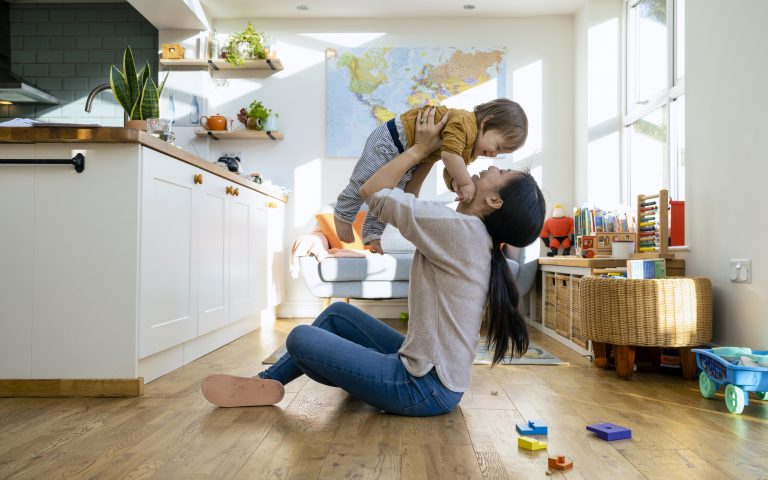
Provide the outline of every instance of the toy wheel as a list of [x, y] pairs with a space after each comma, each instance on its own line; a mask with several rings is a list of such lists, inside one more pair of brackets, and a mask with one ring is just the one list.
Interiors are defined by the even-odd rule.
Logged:
[[768, 392], [755, 392], [756, 397], [761, 400], [768, 400]]
[[743, 411], [745, 403], [745, 393], [743, 389], [732, 384], [727, 384], [725, 391], [725, 402], [729, 411], [734, 414], [741, 414]]
[[699, 384], [701, 395], [705, 398], [712, 398], [718, 389], [717, 384], [709, 378], [705, 372], [701, 372], [699, 379]]

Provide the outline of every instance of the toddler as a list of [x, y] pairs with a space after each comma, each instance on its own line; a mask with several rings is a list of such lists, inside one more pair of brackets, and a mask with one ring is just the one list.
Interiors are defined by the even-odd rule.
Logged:
[[[501, 98], [476, 106], [473, 112], [439, 106], [435, 117], [436, 122], [448, 114], [448, 121], [441, 134], [442, 146], [402, 177], [397, 187], [417, 196], [424, 180], [435, 162], [442, 159], [445, 167], [444, 176], [447, 187], [457, 194], [457, 199], [467, 204], [473, 200], [475, 188], [466, 167], [479, 156], [494, 157], [502, 153], [510, 153], [522, 146], [527, 136], [527, 118], [522, 108], [514, 101]], [[352, 225], [363, 202], [359, 194], [360, 187], [382, 166], [397, 156], [414, 143], [415, 124], [418, 112], [430, 107], [423, 107], [409, 110], [398, 117], [382, 124], [370, 134], [360, 157], [354, 168], [348, 186], [339, 194], [334, 212], [335, 225], [339, 239], [348, 244], [354, 241]], [[362, 231], [363, 243], [369, 245], [374, 253], [382, 253], [380, 238], [385, 224], [369, 212], [365, 218]], [[421, 121], [426, 121], [426, 112]]]

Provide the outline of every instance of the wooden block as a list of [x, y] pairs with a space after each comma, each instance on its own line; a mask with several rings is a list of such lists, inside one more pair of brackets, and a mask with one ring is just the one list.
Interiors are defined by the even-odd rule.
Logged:
[[562, 470], [573, 468], [573, 463], [564, 456], [560, 455], [556, 457], [548, 457], [548, 467], [553, 469]]
[[611, 441], [623, 439], [631, 439], [631, 430], [621, 426], [609, 423], [588, 425], [586, 428], [587, 430], [595, 433], [600, 439], [607, 441]]
[[548, 427], [540, 420], [532, 420], [525, 423], [516, 423], [516, 429], [520, 435], [548, 435]]
[[518, 437], [518, 447], [533, 451], [547, 448], [547, 443], [542, 441], [537, 440], [529, 437]]

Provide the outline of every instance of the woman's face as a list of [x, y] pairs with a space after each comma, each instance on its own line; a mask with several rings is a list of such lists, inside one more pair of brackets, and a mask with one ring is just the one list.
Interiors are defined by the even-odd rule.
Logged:
[[476, 190], [475, 198], [490, 194], [498, 194], [501, 188], [505, 186], [515, 177], [521, 173], [515, 170], [507, 169], [503, 170], [491, 165], [488, 169], [482, 171], [478, 174], [473, 176], [473, 180], [475, 184]]

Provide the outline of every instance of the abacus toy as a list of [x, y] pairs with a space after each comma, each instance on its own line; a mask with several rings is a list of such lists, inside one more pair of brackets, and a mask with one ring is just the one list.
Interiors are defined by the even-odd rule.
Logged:
[[636, 253], [631, 256], [634, 258], [674, 258], [674, 254], [668, 252], [669, 234], [669, 201], [668, 190], [660, 190], [658, 194], [648, 195], [637, 195], [637, 242]]

